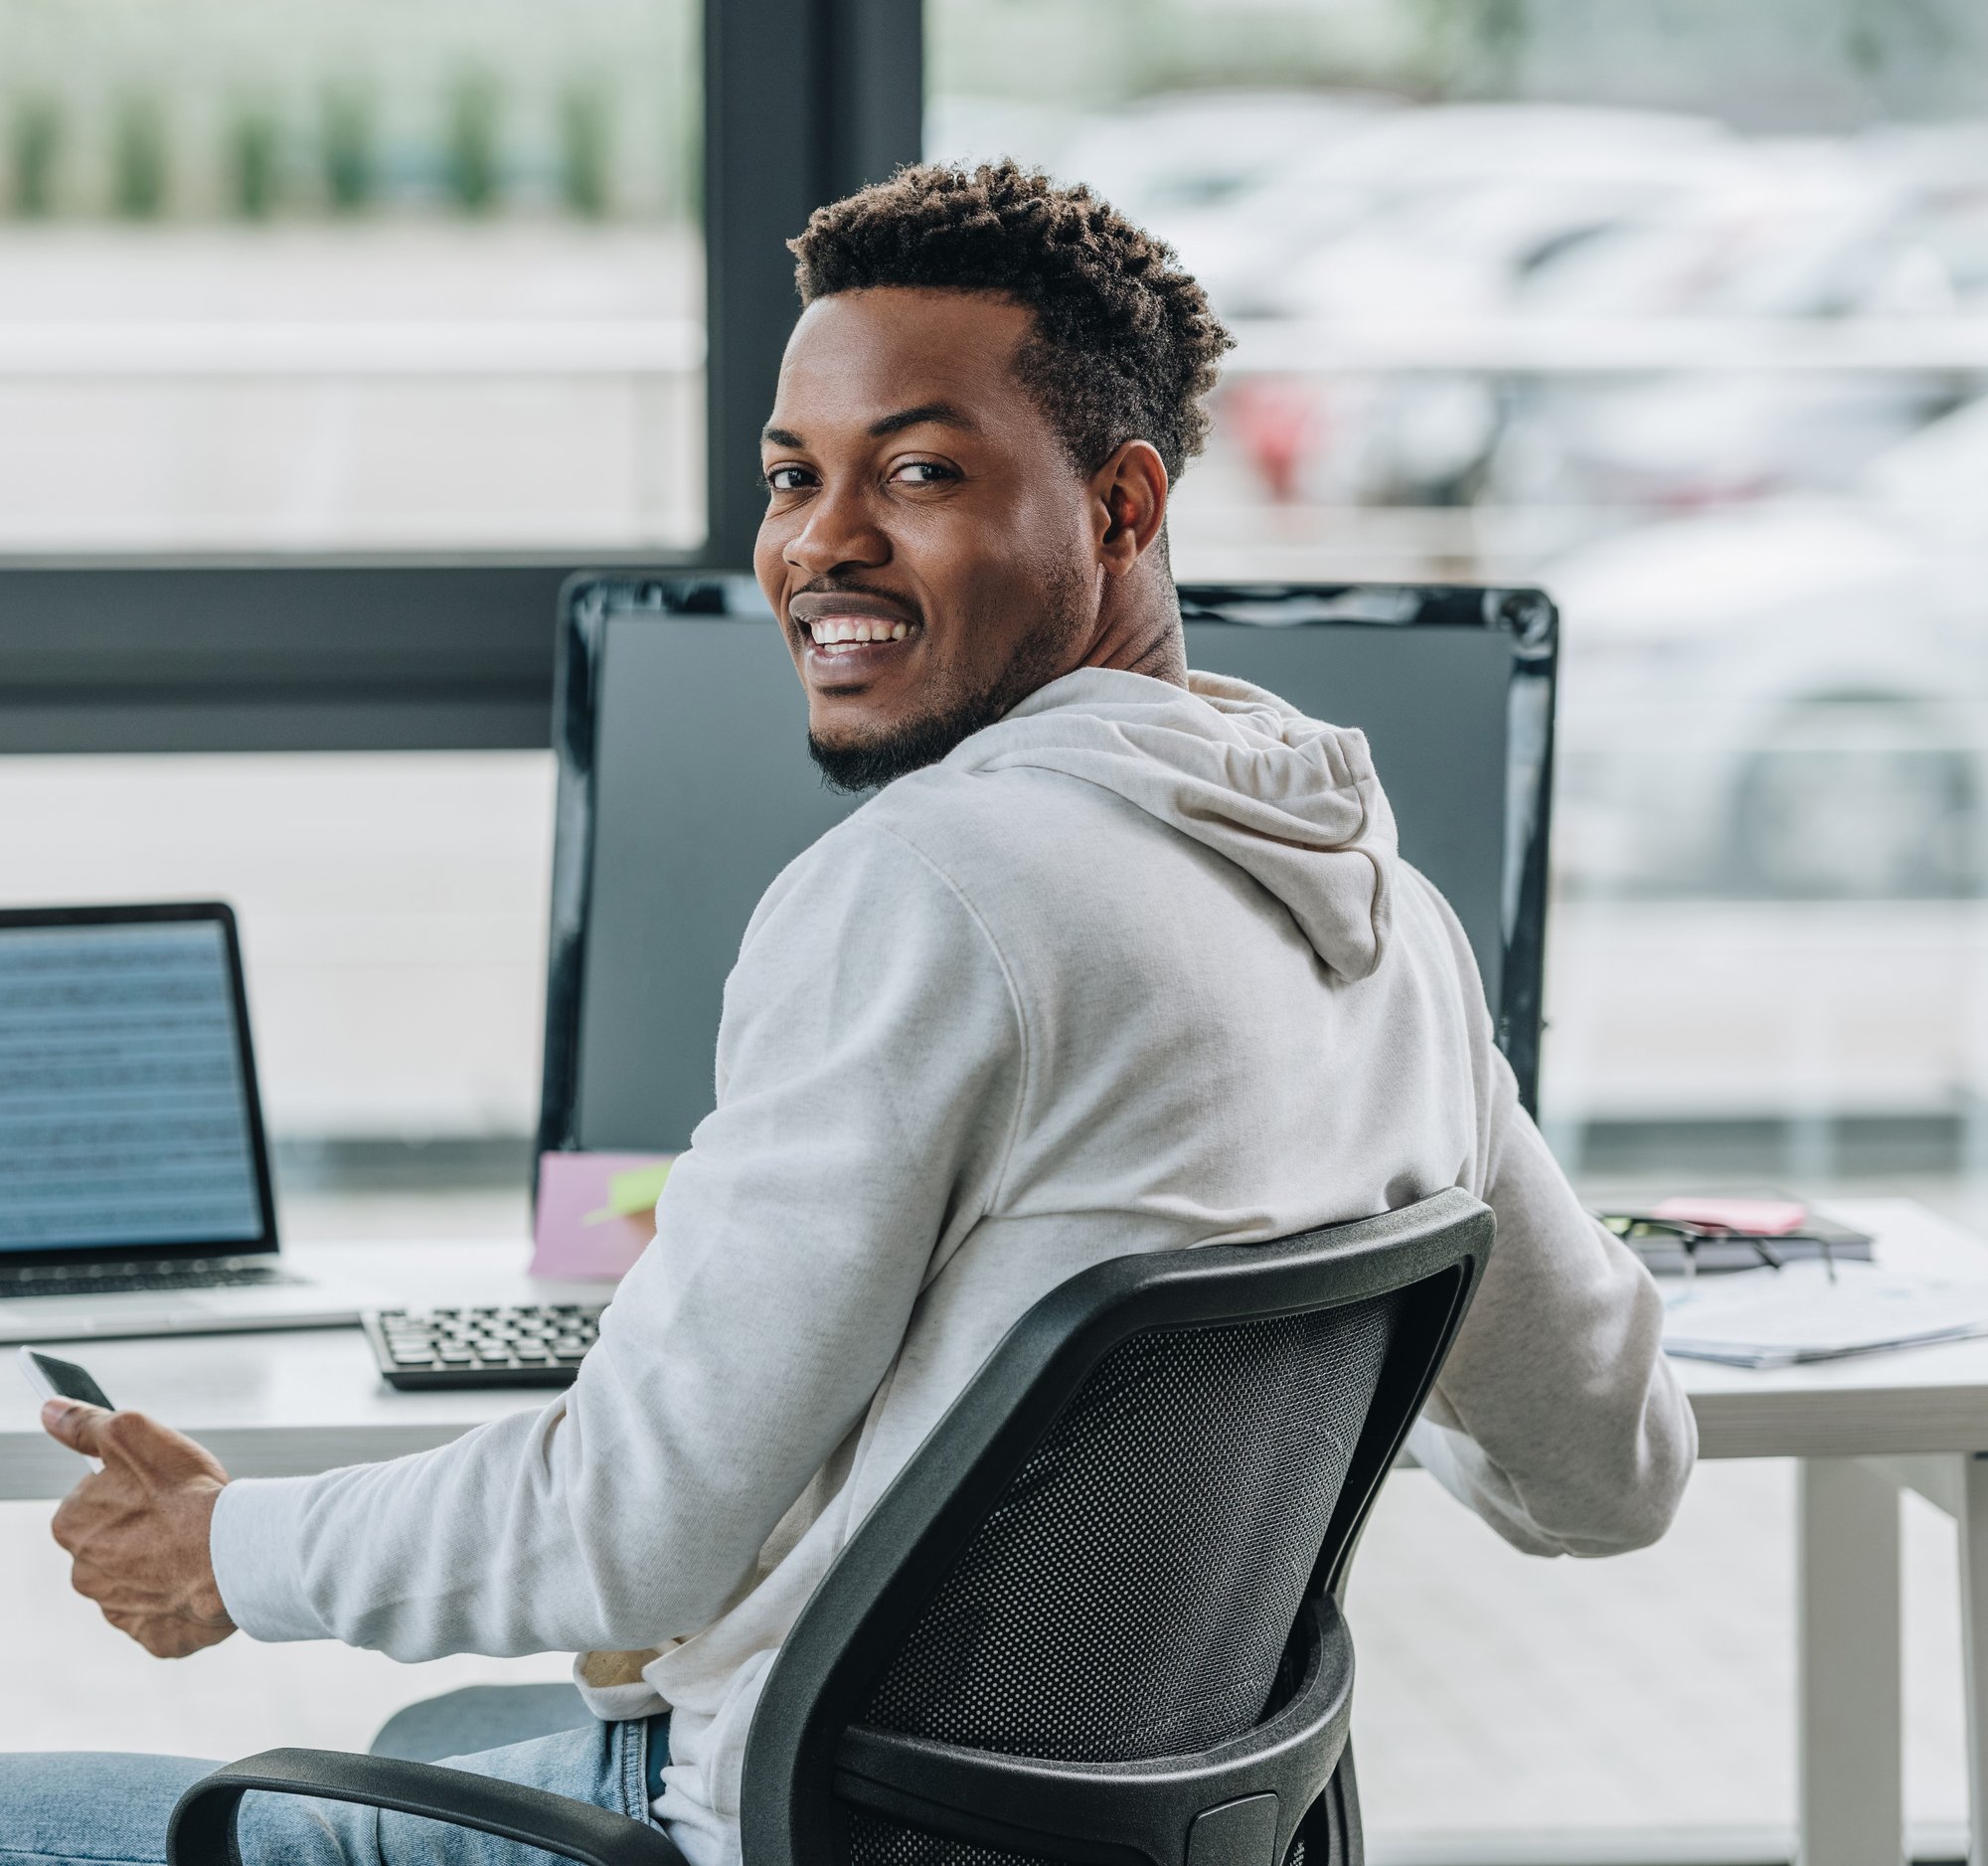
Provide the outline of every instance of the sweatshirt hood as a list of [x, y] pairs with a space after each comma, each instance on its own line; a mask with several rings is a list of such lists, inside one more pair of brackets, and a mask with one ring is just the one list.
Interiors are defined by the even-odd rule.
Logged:
[[1283, 904], [1325, 965], [1348, 981], [1365, 978], [1377, 967], [1389, 943], [1398, 853], [1394, 820], [1362, 732], [1311, 720], [1266, 691], [1228, 677], [1191, 672], [1187, 691], [1147, 676], [1095, 668], [1078, 670], [1038, 690], [997, 723], [965, 740], [942, 764], [966, 772], [1045, 768], [1099, 785], [1235, 863]]

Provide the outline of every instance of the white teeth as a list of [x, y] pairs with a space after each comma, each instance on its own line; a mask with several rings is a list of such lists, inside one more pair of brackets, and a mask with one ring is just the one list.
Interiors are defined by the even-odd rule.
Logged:
[[828, 646], [902, 640], [910, 633], [910, 625], [903, 621], [893, 622], [881, 617], [853, 616], [830, 616], [813, 620], [808, 624], [813, 641], [819, 646]]

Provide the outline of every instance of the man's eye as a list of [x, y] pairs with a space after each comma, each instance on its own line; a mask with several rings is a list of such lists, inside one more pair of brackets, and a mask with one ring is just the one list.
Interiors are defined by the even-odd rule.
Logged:
[[768, 470], [764, 476], [770, 490], [781, 492], [797, 491], [804, 488], [810, 476], [805, 468], [794, 466], [780, 466]]
[[957, 478], [956, 471], [940, 462], [924, 460], [903, 462], [891, 473], [893, 479], [915, 485], [930, 485]]

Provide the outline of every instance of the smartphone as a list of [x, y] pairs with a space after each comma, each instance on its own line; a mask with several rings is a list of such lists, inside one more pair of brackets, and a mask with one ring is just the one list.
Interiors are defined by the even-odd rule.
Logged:
[[23, 1346], [19, 1351], [20, 1366], [28, 1383], [43, 1400], [62, 1398], [78, 1401], [114, 1411], [112, 1404], [89, 1373], [80, 1365]]

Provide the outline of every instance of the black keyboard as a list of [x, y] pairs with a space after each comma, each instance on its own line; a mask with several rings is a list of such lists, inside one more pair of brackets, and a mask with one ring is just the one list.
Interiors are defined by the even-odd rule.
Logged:
[[103, 1263], [85, 1267], [75, 1265], [17, 1267], [0, 1270], [0, 1299], [114, 1293], [139, 1293], [238, 1286], [266, 1287], [298, 1284], [302, 1279], [266, 1264], [230, 1259], [193, 1259]]
[[361, 1319], [384, 1379], [393, 1387], [411, 1390], [480, 1387], [558, 1387], [570, 1384], [596, 1337], [601, 1305], [553, 1304], [367, 1311]]

